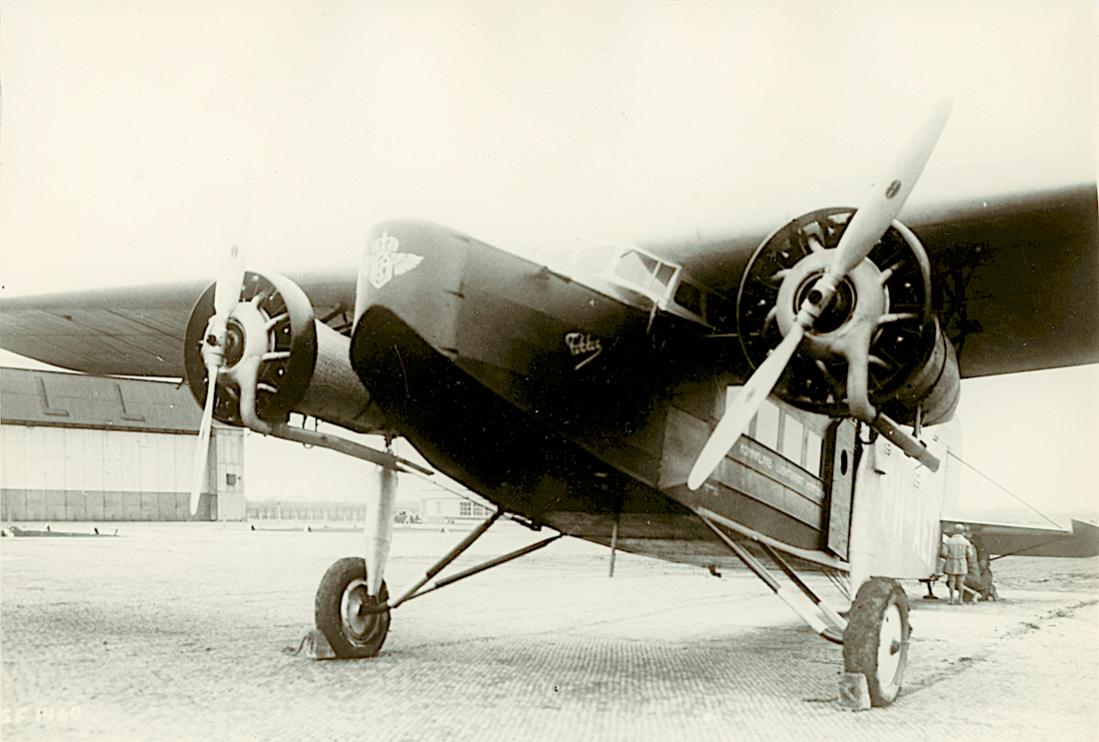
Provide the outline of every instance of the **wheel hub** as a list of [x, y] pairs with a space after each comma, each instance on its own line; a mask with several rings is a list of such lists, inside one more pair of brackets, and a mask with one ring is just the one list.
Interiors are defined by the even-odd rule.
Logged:
[[382, 614], [372, 609], [383, 601], [377, 597], [369, 596], [367, 582], [363, 579], [356, 579], [348, 584], [341, 597], [340, 613], [347, 638], [354, 643], [365, 643], [373, 639], [380, 625]]
[[889, 605], [885, 611], [882, 619], [878, 642], [877, 662], [879, 677], [883, 685], [893, 685], [896, 681], [902, 657], [901, 650], [904, 642], [903, 629], [903, 619], [896, 603]]
[[365, 610], [370, 600], [367, 592], [365, 580], [360, 579], [350, 583], [344, 591], [341, 601], [341, 614], [344, 624], [348, 631], [349, 636], [353, 638], [361, 638], [365, 636], [369, 628], [370, 620]]

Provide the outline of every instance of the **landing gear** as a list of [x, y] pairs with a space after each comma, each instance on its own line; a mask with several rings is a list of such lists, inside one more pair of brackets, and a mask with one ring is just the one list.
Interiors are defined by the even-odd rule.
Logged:
[[369, 596], [365, 560], [360, 557], [344, 557], [330, 566], [319, 584], [315, 599], [315, 624], [338, 656], [346, 658], [364, 658], [376, 656], [386, 639], [390, 622], [389, 608], [377, 609], [388, 601], [388, 589], [383, 581], [376, 597]]
[[844, 633], [843, 652], [845, 672], [865, 675], [872, 707], [886, 706], [893, 702], [899, 693], [906, 665], [910, 630], [908, 618], [909, 608], [907, 598], [903, 590], [895, 580], [881, 577], [872, 577], [861, 586], [850, 611], [848, 624]]
[[[358, 557], [344, 557], [329, 567], [319, 585], [315, 600], [315, 619], [316, 631], [307, 636], [312, 648], [309, 656], [318, 659], [375, 657], [379, 652], [388, 634], [391, 611], [408, 601], [536, 551], [563, 537], [561, 533], [468, 568], [448, 577], [436, 579], [439, 573], [456, 559], [488, 530], [504, 514], [501, 509], [494, 514], [468, 535], [420, 578], [394, 598], [390, 597], [385, 581], [377, 578], [377, 572], [370, 574], [365, 559]], [[372, 545], [382, 540], [376, 532], [367, 542]], [[380, 531], [385, 529], [375, 517], [373, 530]], [[540, 529], [520, 519], [516, 519], [534, 530]], [[386, 544], [382, 552], [389, 552]]]

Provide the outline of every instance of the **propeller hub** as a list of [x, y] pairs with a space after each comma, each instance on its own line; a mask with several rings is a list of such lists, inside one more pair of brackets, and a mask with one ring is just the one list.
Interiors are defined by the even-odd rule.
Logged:
[[[882, 286], [881, 272], [872, 261], [865, 260], [852, 270], [838, 285], [832, 299], [806, 332], [803, 347], [811, 355], [825, 360], [843, 354], [843, 345], [857, 324], [874, 323], [888, 310], [888, 297]], [[820, 292], [816, 285], [831, 263], [834, 250], [823, 250], [805, 256], [787, 272], [779, 288], [776, 310], [776, 321], [783, 336], [789, 334], [801, 305], [807, 300], [813, 303], [813, 295]]]
[[228, 321], [226, 334], [224, 356], [224, 364], [228, 367], [233, 367], [239, 362], [244, 353], [246, 345], [246, 340], [244, 328], [238, 320], [234, 317]]
[[[832, 300], [815, 321], [810, 332], [817, 334], [825, 334], [837, 330], [850, 319], [855, 308], [857, 300], [854, 287], [849, 280], [845, 279], [838, 285]], [[820, 305], [823, 295], [816, 287], [817, 280], [824, 274], [820, 272], [806, 278], [796, 290], [794, 303], [795, 311], [806, 301], [816, 306]]]

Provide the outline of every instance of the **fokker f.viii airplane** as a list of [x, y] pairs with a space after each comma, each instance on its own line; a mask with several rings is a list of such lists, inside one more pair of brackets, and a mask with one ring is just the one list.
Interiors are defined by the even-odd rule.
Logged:
[[[538, 263], [441, 226], [419, 221], [383, 222], [369, 237], [357, 275], [285, 275], [245, 270], [243, 254], [235, 249], [214, 286], [170, 285], [6, 300], [0, 305], [5, 349], [88, 373], [185, 377], [204, 412], [196, 468], [202, 470], [212, 418], [261, 433], [328, 447], [378, 464], [379, 488], [371, 497], [364, 555], [340, 559], [324, 574], [315, 599], [316, 628], [340, 657], [373, 657], [385, 642], [392, 610], [421, 593], [515, 558], [566, 535], [645, 555], [706, 567], [741, 561], [826, 639], [842, 644], [847, 678], [864, 679], [873, 705], [892, 703], [900, 688], [908, 650], [908, 602], [897, 578], [927, 578], [937, 569], [944, 485], [944, 443], [927, 429], [953, 415], [962, 378], [1099, 361], [1096, 193], [1094, 182], [1065, 182], [1034, 190], [923, 197], [921, 207], [897, 219], [948, 117], [948, 103], [932, 111], [888, 172], [868, 185], [858, 208], [828, 203], [793, 220], [773, 220], [770, 234], [741, 230], [685, 254], [682, 247], [611, 242]], [[351, 431], [406, 439], [434, 467], [497, 505], [497, 512], [411, 586], [391, 594], [383, 578], [392, 529], [397, 472], [418, 465], [344, 438], [288, 425], [293, 412]], [[560, 534], [446, 579], [436, 575], [504, 514]], [[797, 575], [800, 568], [849, 576], [853, 602], [846, 617], [830, 606]], [[1095, 529], [1076, 522], [1073, 530], [1042, 533], [1034, 552], [1097, 554]], [[1011, 531], [986, 534], [994, 552]]]

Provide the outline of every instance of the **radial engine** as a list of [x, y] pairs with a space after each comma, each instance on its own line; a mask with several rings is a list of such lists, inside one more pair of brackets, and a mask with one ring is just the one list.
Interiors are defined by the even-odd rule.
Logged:
[[[290, 279], [276, 273], [244, 272], [239, 298], [227, 321], [223, 361], [218, 377], [218, 392], [214, 406], [214, 417], [225, 424], [245, 425], [241, 410], [253, 409], [257, 420], [267, 424], [285, 423], [293, 411], [360, 432], [377, 432], [385, 427], [381, 413], [349, 364], [349, 339], [314, 317], [313, 307], [302, 289]], [[209, 319], [214, 313], [215, 284], [210, 286], [195, 303], [185, 335], [185, 364], [187, 381], [196, 400], [201, 406], [207, 394], [209, 375], [201, 353]]]
[[[836, 416], [850, 415], [868, 420], [880, 411], [899, 422], [920, 425], [947, 421], [959, 400], [960, 376], [954, 348], [944, 335], [932, 308], [932, 284], [928, 255], [913, 231], [895, 220], [868, 257], [843, 279], [834, 299], [806, 336], [774, 391], [785, 400], [804, 409]], [[797, 217], [768, 236], [752, 256], [743, 275], [737, 299], [737, 327], [743, 350], [752, 365], [757, 368], [793, 325], [799, 308], [829, 264], [854, 209], [829, 207]]]

